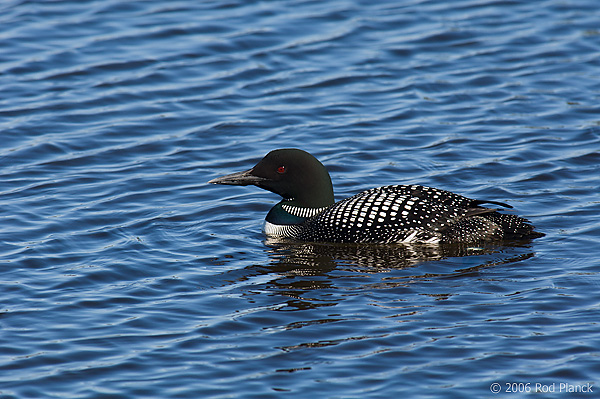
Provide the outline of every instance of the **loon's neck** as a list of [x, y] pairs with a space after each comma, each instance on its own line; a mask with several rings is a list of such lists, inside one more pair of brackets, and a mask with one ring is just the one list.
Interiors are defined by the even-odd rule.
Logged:
[[266, 217], [263, 230], [267, 236], [274, 237], [298, 238], [302, 232], [304, 222], [311, 217], [317, 215], [330, 207], [328, 206], [317, 208], [303, 207], [295, 204], [294, 201], [287, 200], [283, 200], [270, 209]]
[[330, 206], [328, 206], [317, 208], [307, 207], [303, 207], [296, 204], [295, 201], [283, 200], [275, 205], [269, 212], [266, 217], [266, 221], [272, 224], [279, 225], [295, 225], [303, 223], [305, 220], [322, 212]]

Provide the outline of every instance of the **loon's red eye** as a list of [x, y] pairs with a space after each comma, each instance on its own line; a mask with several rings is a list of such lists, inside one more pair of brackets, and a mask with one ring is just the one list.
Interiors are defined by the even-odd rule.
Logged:
[[286, 172], [286, 167], [284, 166], [280, 166], [277, 168], [277, 172], [280, 174], [282, 174]]

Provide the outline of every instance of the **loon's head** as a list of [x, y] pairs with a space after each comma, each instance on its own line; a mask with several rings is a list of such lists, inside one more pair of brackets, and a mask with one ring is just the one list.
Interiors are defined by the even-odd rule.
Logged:
[[209, 183], [231, 185], [253, 185], [273, 192], [280, 195], [291, 204], [302, 207], [319, 208], [328, 206], [334, 203], [333, 188], [329, 174], [323, 164], [310, 154], [302, 150], [296, 149], [278, 149], [270, 152], [250, 170], [235, 173], [220, 177], [209, 181]]

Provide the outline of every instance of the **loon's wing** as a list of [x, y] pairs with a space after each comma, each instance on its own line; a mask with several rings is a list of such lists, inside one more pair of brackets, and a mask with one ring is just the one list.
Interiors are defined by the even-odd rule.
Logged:
[[481, 204], [488, 203], [503, 206], [509, 205], [499, 202], [474, 200], [448, 191], [417, 185], [397, 185], [380, 187], [364, 191], [334, 204], [320, 213], [306, 220], [299, 238], [308, 241], [389, 243], [398, 242], [423, 242], [427, 243], [448, 242], [463, 242], [489, 240], [531, 238], [540, 237], [526, 219], [517, 216], [498, 213], [496, 209], [482, 207]]
[[376, 242], [383, 243], [409, 241], [433, 242], [441, 239], [441, 230], [455, 223], [462, 218], [496, 211], [474, 205], [474, 200], [447, 191], [416, 185], [395, 185], [370, 189], [338, 202], [317, 215], [307, 220], [301, 239], [312, 241], [355, 242]]

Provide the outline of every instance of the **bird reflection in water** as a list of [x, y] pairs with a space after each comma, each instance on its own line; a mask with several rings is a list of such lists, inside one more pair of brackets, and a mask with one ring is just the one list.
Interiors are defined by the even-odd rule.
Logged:
[[[268, 271], [277, 275], [268, 285], [280, 294], [293, 298], [287, 305], [297, 309], [302, 309], [336, 305], [322, 292], [342, 286], [347, 290], [368, 291], [380, 289], [406, 288], [415, 283], [434, 279], [465, 278], [477, 276], [482, 269], [521, 261], [534, 256], [533, 252], [523, 252], [523, 249], [529, 249], [528, 242], [498, 243], [486, 243], [479, 246], [454, 244], [450, 245], [409, 245], [405, 244], [391, 245], [301, 243], [294, 241], [267, 239], [268, 252], [273, 262], [268, 266]], [[446, 259], [451, 268], [441, 272], [439, 262]], [[434, 292], [441, 300], [448, 296]], [[380, 274], [381, 278], [372, 278], [376, 274]]]

